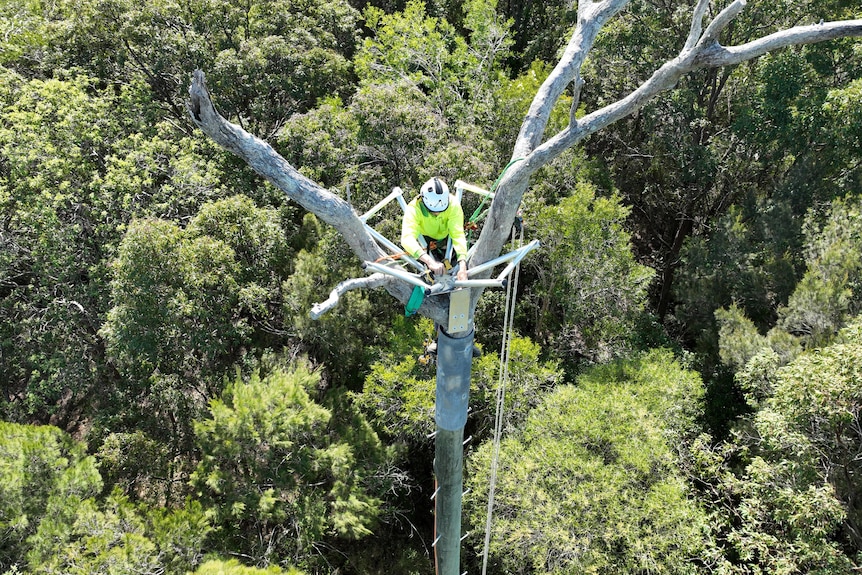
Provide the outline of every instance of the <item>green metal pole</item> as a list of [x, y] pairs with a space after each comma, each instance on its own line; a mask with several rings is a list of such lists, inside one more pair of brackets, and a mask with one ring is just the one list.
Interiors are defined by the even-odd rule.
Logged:
[[473, 332], [456, 334], [463, 337], [453, 337], [441, 329], [438, 333], [436, 402], [435, 413], [436, 422], [434, 471], [436, 484], [435, 499], [435, 536], [434, 546], [436, 575], [460, 575], [460, 553], [463, 482], [463, 433], [467, 415], [472, 360]]

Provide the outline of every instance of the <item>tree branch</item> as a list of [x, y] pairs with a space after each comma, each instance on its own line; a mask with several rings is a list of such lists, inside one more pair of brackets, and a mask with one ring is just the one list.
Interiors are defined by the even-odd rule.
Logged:
[[862, 37], [862, 20], [839, 21], [791, 28], [736, 47], [724, 48], [716, 41], [720, 34], [745, 7], [747, 0], [736, 0], [727, 7], [702, 32], [702, 22], [709, 0], [699, 0], [694, 10], [690, 33], [680, 54], [660, 67], [650, 78], [625, 98], [587, 115], [576, 122], [572, 112], [569, 126], [542, 144], [541, 139], [551, 111], [567, 85], [580, 77], [580, 70], [599, 30], [607, 20], [627, 4], [625, 0], [600, 2], [583, 2], [579, 3], [579, 20], [570, 42], [561, 60], [539, 90], [525, 119], [515, 147], [514, 158], [523, 158], [501, 179], [496, 196], [490, 208], [486, 225], [479, 238], [472, 265], [477, 265], [499, 254], [508, 237], [508, 233], [532, 174], [584, 138], [635, 112], [660, 93], [672, 89], [684, 75], [700, 69], [730, 66], [787, 46], [816, 43], [843, 37]]
[[730, 23], [743, 10], [747, 3], [746, 0], [736, 0], [719, 13], [719, 14], [709, 25], [706, 31], [698, 41], [696, 46], [701, 47], [717, 41], [720, 34]]
[[[195, 124], [219, 145], [243, 159], [252, 169], [285, 193], [290, 198], [336, 229], [360, 261], [374, 261], [386, 255], [366, 230], [363, 223], [349, 203], [304, 176], [294, 168], [266, 142], [250, 134], [240, 127], [229, 122], [218, 113], [206, 88], [204, 72], [195, 70], [189, 92], [188, 110]], [[447, 321], [448, 309], [439, 298], [428, 298], [419, 312], [440, 323]], [[403, 282], [369, 282], [368, 287], [385, 287], [389, 293], [403, 303], [407, 302], [412, 292], [412, 287]]]
[[699, 56], [697, 62], [697, 69], [727, 66], [732, 66], [756, 58], [769, 52], [794, 45], [806, 45], [846, 37], [862, 37], [862, 19], [844, 21], [828, 22], [814, 25], [800, 26], [777, 32], [745, 44], [728, 48], [715, 44], [705, 49]]
[[689, 35], [683, 50], [684, 51], [692, 49], [697, 43], [701, 35], [703, 19], [708, 8], [709, 4], [709, 0], [699, 0], [693, 14], [692, 22]]
[[391, 276], [387, 276], [381, 273], [375, 273], [370, 276], [361, 278], [354, 278], [342, 281], [331, 291], [327, 300], [314, 305], [310, 313], [312, 319], [318, 319], [325, 313], [330, 310], [338, 304], [341, 296], [345, 293], [352, 290], [364, 288], [369, 289], [380, 287], [388, 283], [395, 281]]

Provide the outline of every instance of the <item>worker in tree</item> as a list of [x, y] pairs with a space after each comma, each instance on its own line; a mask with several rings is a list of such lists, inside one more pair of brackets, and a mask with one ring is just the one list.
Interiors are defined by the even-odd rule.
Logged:
[[[442, 275], [457, 262], [459, 266], [456, 277], [457, 280], [467, 280], [467, 242], [464, 227], [464, 214], [461, 206], [449, 192], [448, 186], [442, 179], [435, 177], [425, 182], [420, 189], [420, 194], [409, 203], [402, 222], [401, 244], [408, 254], [422, 263], [435, 275]], [[451, 261], [445, 261], [447, 242], [451, 237], [453, 249]]]

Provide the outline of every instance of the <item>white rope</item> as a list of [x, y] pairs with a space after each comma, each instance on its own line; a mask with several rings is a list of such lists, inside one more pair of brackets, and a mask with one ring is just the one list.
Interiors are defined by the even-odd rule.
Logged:
[[[486, 575], [489, 551], [493, 512], [501, 438], [504, 415], [505, 391], [509, 376], [509, 363], [510, 347], [513, 330], [513, 323], [520, 265], [519, 263], [513, 272], [512, 281], [507, 283], [505, 312], [500, 357], [499, 375], [496, 396], [496, 412], [490, 475], [487, 511], [483, 556], [482, 575]], [[523, 227], [517, 248], [523, 243]], [[513, 227], [512, 234], [512, 242], [515, 243], [515, 231]]]

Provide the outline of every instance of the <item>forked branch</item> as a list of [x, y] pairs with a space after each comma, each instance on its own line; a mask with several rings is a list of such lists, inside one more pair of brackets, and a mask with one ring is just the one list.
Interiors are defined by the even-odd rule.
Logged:
[[678, 56], [659, 67], [654, 74], [630, 94], [616, 102], [576, 119], [572, 110], [568, 127], [545, 141], [541, 141], [552, 110], [567, 86], [574, 83], [576, 92], [573, 98], [578, 102], [581, 83], [581, 68], [600, 28], [616, 13], [627, 4], [627, 0], [583, 3], [579, 5], [578, 23], [563, 57], [540, 88], [525, 119], [515, 146], [513, 158], [524, 158], [509, 170], [501, 181], [476, 249], [473, 265], [494, 257], [499, 253], [507, 240], [509, 225], [513, 220], [532, 175], [539, 169], [588, 136], [637, 111], [658, 95], [673, 88], [683, 76], [697, 70], [735, 65], [787, 46], [817, 43], [842, 37], [862, 37], [862, 20], [830, 22], [787, 29], [739, 46], [725, 48], [717, 41], [721, 34], [746, 5], [746, 0], [735, 0], [723, 10], [702, 30], [709, 0], [699, 0], [693, 11], [690, 32]]

